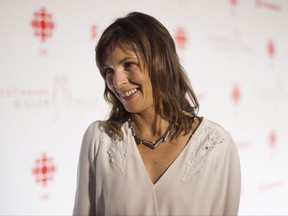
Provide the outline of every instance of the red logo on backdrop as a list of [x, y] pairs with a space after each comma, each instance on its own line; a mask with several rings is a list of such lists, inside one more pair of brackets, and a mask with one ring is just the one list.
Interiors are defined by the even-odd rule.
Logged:
[[230, 0], [230, 3], [233, 5], [237, 5], [238, 1], [239, 0]]
[[276, 146], [277, 137], [276, 134], [274, 130], [272, 130], [271, 132], [270, 130], [269, 139], [269, 144], [271, 148], [277, 147]]
[[238, 104], [239, 103], [241, 94], [240, 91], [239, 87], [236, 85], [234, 87], [233, 85], [232, 94], [232, 101], [235, 103], [233, 104]]
[[43, 186], [45, 186], [47, 185], [49, 181], [53, 180], [53, 176], [56, 169], [55, 165], [54, 164], [53, 159], [52, 157], [48, 157], [44, 152], [41, 157], [36, 159], [35, 162], [35, 166], [33, 170], [33, 173], [35, 177], [35, 181]]
[[281, 6], [276, 2], [271, 0], [270, 1], [266, 0], [255, 0], [255, 3], [256, 7], [260, 8], [264, 8], [276, 11], [280, 11], [281, 10]]
[[95, 24], [91, 26], [91, 39], [93, 40], [97, 38], [98, 35], [97, 32], [98, 34], [97, 29], [97, 24], [96, 26]]
[[267, 51], [270, 57], [273, 58], [275, 54], [276, 49], [275, 51], [275, 45], [273, 41], [271, 40], [269, 40], [267, 46]]
[[52, 35], [53, 30], [55, 27], [55, 23], [54, 23], [52, 18], [52, 14], [47, 12], [47, 11], [44, 7], [34, 13], [34, 18], [31, 22], [31, 24], [34, 29], [34, 34], [37, 38], [38, 36], [42, 42], [45, 42], [47, 38], [51, 37]]
[[176, 42], [177, 46], [181, 49], [185, 49], [184, 48], [186, 45], [187, 39], [185, 31], [183, 27], [179, 27], [178, 29], [177, 27], [176, 34]]

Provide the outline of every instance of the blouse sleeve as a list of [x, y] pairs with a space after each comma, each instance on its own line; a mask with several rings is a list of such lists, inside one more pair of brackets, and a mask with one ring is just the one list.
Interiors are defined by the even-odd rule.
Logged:
[[220, 166], [222, 171], [220, 171], [222, 178], [223, 179], [218, 182], [220, 182], [224, 185], [223, 189], [224, 207], [223, 212], [224, 210], [223, 215], [238, 215], [239, 204], [240, 200], [241, 186], [241, 175], [240, 162], [238, 153], [236, 145], [233, 139], [229, 133], [227, 131], [227, 145], [223, 153], [225, 154], [221, 156], [223, 157], [220, 161]]
[[240, 168], [240, 162], [237, 149], [234, 141], [229, 133], [226, 133], [224, 141], [219, 147], [216, 154], [217, 156], [217, 161], [214, 172], [213, 183], [214, 187], [213, 200], [211, 215], [238, 215], [238, 211], [240, 198], [241, 177]]
[[97, 149], [99, 139], [98, 138], [99, 133], [97, 125], [97, 121], [89, 126], [85, 133], [83, 137], [80, 153], [78, 166], [77, 181], [77, 185], [75, 199], [73, 215], [95, 215], [95, 186], [96, 182], [94, 161], [96, 153], [96, 147]]
[[230, 134], [229, 135], [230, 141], [229, 146], [227, 150], [227, 161], [228, 165], [227, 174], [228, 179], [227, 180], [226, 201], [224, 212], [224, 215], [238, 215], [239, 204], [240, 200], [241, 188], [241, 174], [240, 161], [236, 145]]

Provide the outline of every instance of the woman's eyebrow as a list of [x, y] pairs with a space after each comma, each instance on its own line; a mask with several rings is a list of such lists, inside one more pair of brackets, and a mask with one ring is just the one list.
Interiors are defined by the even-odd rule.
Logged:
[[[138, 62], [138, 58], [136, 57], [131, 57], [133, 56], [129, 57], [125, 57], [122, 59], [121, 59], [116, 63], [121, 64], [122, 64], [127, 61], [130, 60], [137, 60]], [[103, 68], [110, 67], [105, 61], [103, 64]]]
[[117, 64], [122, 64], [124, 62], [128, 60], [137, 60], [137, 58], [135, 57], [125, 57], [117, 62], [119, 63]]

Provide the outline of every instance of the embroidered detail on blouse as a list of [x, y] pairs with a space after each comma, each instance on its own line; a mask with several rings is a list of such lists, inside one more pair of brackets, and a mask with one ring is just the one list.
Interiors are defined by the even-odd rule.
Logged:
[[213, 150], [216, 146], [217, 145], [223, 143], [224, 139], [223, 135], [219, 132], [213, 128], [209, 127], [205, 127], [197, 136], [203, 137], [203, 133], [205, 137], [204, 140], [198, 141], [202, 142], [196, 150], [191, 155], [190, 160], [186, 162], [186, 169], [183, 177], [182, 178], [182, 182], [186, 181], [192, 175], [200, 173], [200, 172], [204, 166], [207, 157], [209, 152], [213, 151]]
[[121, 171], [123, 175], [126, 173], [126, 144], [117, 137], [115, 138], [111, 138], [111, 142], [108, 147], [107, 154], [108, 152], [110, 162], [116, 165]]

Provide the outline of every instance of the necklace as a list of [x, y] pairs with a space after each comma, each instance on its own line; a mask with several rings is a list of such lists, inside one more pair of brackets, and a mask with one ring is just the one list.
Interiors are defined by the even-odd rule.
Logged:
[[150, 141], [142, 139], [136, 132], [134, 128], [133, 127], [133, 123], [131, 119], [129, 117], [128, 122], [129, 128], [131, 129], [133, 137], [134, 137], [136, 143], [143, 144], [152, 149], [154, 149], [160, 144], [163, 142], [165, 142], [169, 136], [172, 130], [173, 126], [173, 124], [170, 124], [166, 131], [160, 138], [155, 141]]

